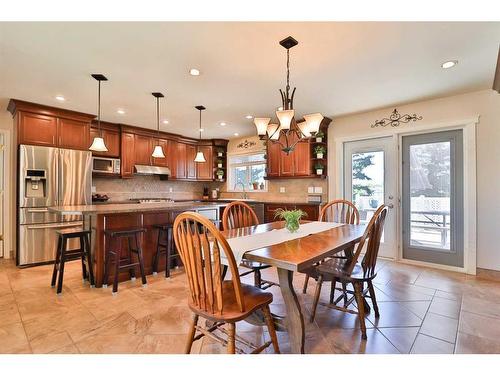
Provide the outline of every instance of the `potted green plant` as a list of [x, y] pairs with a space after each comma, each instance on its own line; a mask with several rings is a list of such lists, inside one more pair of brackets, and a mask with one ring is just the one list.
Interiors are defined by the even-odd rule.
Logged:
[[316, 163], [314, 167], [316, 171], [317, 176], [318, 175], [323, 175], [324, 165], [320, 163]]
[[219, 180], [222, 180], [224, 175], [224, 171], [222, 169], [218, 169], [216, 172], [216, 174]]
[[320, 129], [315, 135], [316, 141], [317, 142], [322, 142], [325, 135]]
[[314, 148], [314, 152], [316, 156], [317, 159], [323, 159], [324, 155], [325, 151], [326, 153], [326, 148], [324, 146], [320, 145], [319, 145]]
[[275, 211], [275, 218], [281, 219], [285, 221], [285, 227], [290, 233], [294, 233], [299, 229], [300, 225], [300, 219], [308, 215], [305, 212], [299, 209], [293, 210], [285, 210], [280, 208]]

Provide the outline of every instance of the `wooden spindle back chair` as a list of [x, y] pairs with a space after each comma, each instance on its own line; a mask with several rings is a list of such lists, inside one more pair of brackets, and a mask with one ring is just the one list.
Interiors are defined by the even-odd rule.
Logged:
[[[235, 322], [242, 320], [258, 310], [262, 310], [265, 319], [272, 339], [259, 348], [246, 341], [247, 346], [253, 348], [255, 353], [262, 351], [272, 343], [275, 351], [279, 353], [273, 320], [270, 313], [269, 306], [273, 298], [271, 293], [264, 292], [257, 288], [241, 283], [236, 262], [232, 251], [226, 239], [210, 220], [197, 213], [185, 212], [178, 215], [174, 222], [173, 230], [174, 240], [186, 271], [189, 289], [189, 307], [194, 313], [194, 317], [189, 335], [186, 353], [190, 353], [192, 342], [206, 335], [226, 345], [229, 353], [235, 353]], [[223, 281], [223, 262], [227, 264], [231, 273], [231, 280]], [[211, 327], [197, 325], [199, 315], [214, 323]], [[229, 339], [223, 340], [212, 332], [219, 328], [223, 333], [227, 333]], [[227, 322], [230, 326], [228, 331], [222, 328]], [[202, 332], [195, 337], [197, 331]]]
[[[342, 199], [337, 199], [329, 202], [321, 209], [318, 220], [326, 222], [332, 222], [348, 224], [360, 224], [360, 215], [358, 210], [352, 202]], [[303, 288], [303, 293], [306, 294], [310, 277], [317, 278], [317, 273], [313, 267], [306, 272]], [[343, 257], [346, 258], [352, 257], [353, 253], [352, 249], [345, 249]], [[333, 257], [339, 257], [338, 255]]]
[[[247, 204], [241, 201], [234, 201], [225, 207], [222, 218], [223, 229], [226, 230], [247, 227], [257, 225], [259, 225], [259, 221], [257, 216], [253, 209]], [[266, 289], [276, 284], [277, 283], [262, 279], [261, 270], [268, 268], [271, 266], [256, 262], [245, 260], [244, 259], [240, 265], [251, 270], [240, 274], [240, 278], [254, 272], [254, 285], [262, 289]]]

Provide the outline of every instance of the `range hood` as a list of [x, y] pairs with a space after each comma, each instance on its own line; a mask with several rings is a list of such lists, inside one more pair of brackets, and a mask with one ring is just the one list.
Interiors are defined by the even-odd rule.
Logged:
[[169, 176], [171, 173], [170, 169], [167, 167], [154, 166], [144, 165], [135, 165], [135, 174], [144, 175], [154, 175]]

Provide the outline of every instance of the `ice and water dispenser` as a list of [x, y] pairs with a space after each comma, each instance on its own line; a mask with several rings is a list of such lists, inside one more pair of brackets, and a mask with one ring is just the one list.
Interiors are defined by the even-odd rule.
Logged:
[[25, 198], [43, 198], [47, 197], [47, 184], [46, 171], [39, 169], [27, 169], [25, 177]]

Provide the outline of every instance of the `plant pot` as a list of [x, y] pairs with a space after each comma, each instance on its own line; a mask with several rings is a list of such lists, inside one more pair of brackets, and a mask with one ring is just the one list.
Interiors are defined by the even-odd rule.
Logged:
[[223, 180], [223, 175], [219, 175], [217, 176], [219, 180]]
[[218, 152], [217, 156], [218, 154], [218, 157], [222, 157], [223, 155], [223, 153], [222, 152]]
[[322, 142], [322, 137], [316, 137], [316, 142], [319, 142], [317, 143]]
[[316, 154], [317, 159], [323, 159], [323, 153], [317, 153], [317, 156]]
[[223, 168], [223, 164], [222, 163], [218, 163], [220, 164], [217, 164], [218, 169], [219, 168]]
[[323, 173], [323, 169], [317, 169], [316, 172], [317, 175], [322, 175]]
[[257, 182], [253, 182], [255, 183], [252, 183], [253, 190], [257, 190], [259, 185]]

